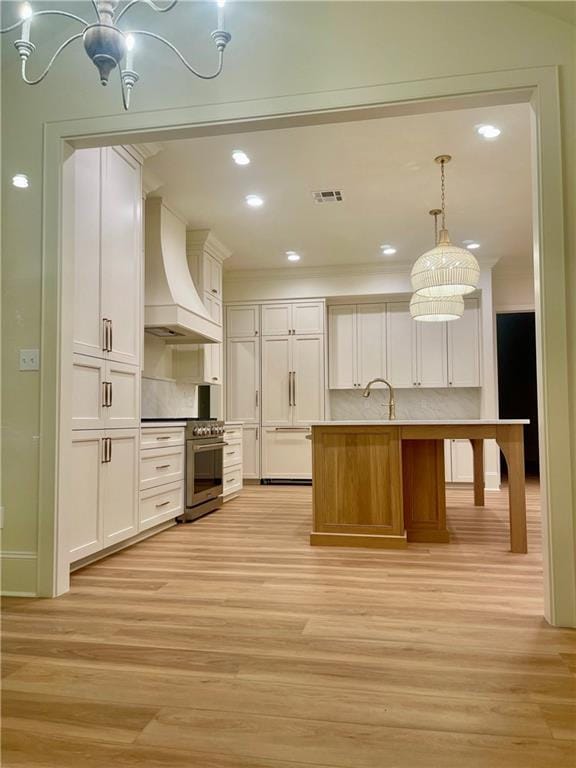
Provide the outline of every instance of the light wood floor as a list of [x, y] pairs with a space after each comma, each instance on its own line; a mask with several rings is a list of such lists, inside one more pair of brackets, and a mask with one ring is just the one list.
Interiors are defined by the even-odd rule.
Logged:
[[574, 768], [576, 757], [576, 634], [551, 628], [544, 623], [537, 487], [529, 487], [530, 555], [509, 555], [504, 494], [488, 494], [486, 510], [470, 508], [471, 491], [449, 491], [451, 545], [410, 545], [406, 551], [342, 550], [309, 548], [310, 488], [252, 487], [218, 513], [188, 526], [175, 528], [75, 574], [70, 594], [56, 600], [6, 599], [4, 615], [4, 766], [66, 768], [303, 768]]

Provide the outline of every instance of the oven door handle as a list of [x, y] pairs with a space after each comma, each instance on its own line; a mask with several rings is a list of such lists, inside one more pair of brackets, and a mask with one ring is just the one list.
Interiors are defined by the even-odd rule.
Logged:
[[214, 443], [203, 445], [193, 445], [193, 452], [201, 452], [209, 450], [212, 450], [216, 448], [223, 448], [229, 444], [225, 442], [217, 442], [219, 443]]

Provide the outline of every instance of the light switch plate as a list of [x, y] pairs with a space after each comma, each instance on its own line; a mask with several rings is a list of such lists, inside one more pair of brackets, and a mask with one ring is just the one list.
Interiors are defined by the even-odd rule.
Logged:
[[38, 371], [40, 366], [40, 354], [38, 349], [21, 349], [19, 353], [19, 371]]

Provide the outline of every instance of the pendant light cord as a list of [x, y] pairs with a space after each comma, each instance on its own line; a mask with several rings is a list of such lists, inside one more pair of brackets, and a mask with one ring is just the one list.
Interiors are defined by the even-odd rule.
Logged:
[[[444, 230], [446, 229], [445, 220], [445, 161], [443, 158], [441, 161], [441, 200], [442, 222], [442, 229]], [[437, 242], [437, 236], [436, 239]]]

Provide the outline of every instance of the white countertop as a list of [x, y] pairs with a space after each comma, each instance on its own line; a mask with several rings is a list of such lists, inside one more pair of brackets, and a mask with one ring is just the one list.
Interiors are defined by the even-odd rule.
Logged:
[[160, 419], [156, 420], [147, 420], [141, 422], [141, 428], [175, 428], [186, 427], [186, 421], [168, 421]]
[[310, 422], [312, 427], [317, 426], [428, 426], [461, 425], [499, 425], [526, 424], [530, 423], [528, 419], [486, 419], [432, 420], [347, 420]]

